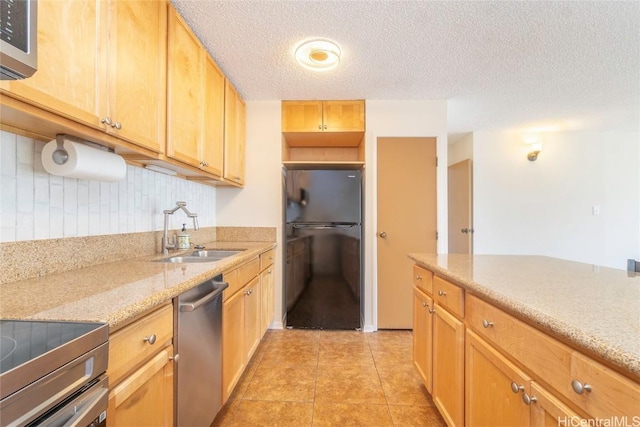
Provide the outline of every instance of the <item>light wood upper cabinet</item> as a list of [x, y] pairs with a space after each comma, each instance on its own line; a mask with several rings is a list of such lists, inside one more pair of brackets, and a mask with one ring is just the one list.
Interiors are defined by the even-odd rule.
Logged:
[[103, 116], [107, 131], [131, 142], [158, 152], [163, 152], [166, 138], [166, 79], [167, 7], [165, 1], [113, 0], [109, 2], [109, 36], [106, 50], [108, 75], [107, 84], [108, 99], [106, 112]]
[[64, 2], [57, 0], [38, 0], [38, 70], [32, 77], [23, 80], [1, 81], [0, 88], [14, 97], [36, 106], [95, 128], [103, 127], [100, 122], [101, 116], [106, 110], [105, 88], [106, 76], [106, 56], [96, 53], [105, 52], [107, 39], [107, 30], [102, 21], [107, 13], [107, 2], [99, 2], [95, 0], [80, 0]]
[[246, 139], [246, 107], [244, 102], [237, 92], [233, 85], [227, 79], [225, 89], [225, 110], [224, 149], [224, 178], [243, 186], [245, 178], [245, 161]]
[[365, 126], [364, 105], [364, 101], [358, 100], [353, 101], [282, 101], [282, 132], [364, 132]]
[[173, 7], [169, 7], [168, 76], [167, 156], [191, 165], [218, 176], [222, 175], [223, 164], [224, 100], [224, 77], [199, 41]]
[[98, 129], [140, 146], [159, 153], [164, 151], [165, 138], [166, 92], [166, 3], [162, 1], [137, 1], [117, 0], [108, 1], [82, 0], [74, 1], [40, 0], [38, 4], [38, 71], [31, 78], [19, 81], [3, 82], [1, 87], [16, 98], [79, 123]]

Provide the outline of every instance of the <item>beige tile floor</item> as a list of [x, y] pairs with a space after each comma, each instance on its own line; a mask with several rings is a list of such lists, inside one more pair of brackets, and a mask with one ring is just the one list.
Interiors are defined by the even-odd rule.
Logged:
[[373, 333], [350, 331], [276, 330], [267, 332], [230, 398], [215, 420], [212, 426], [368, 426], [445, 426], [412, 364], [412, 337], [410, 331], [381, 331]]

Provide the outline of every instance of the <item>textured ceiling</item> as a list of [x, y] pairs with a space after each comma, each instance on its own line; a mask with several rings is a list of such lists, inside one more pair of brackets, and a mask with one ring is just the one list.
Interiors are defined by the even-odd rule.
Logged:
[[[232, 82], [246, 100], [321, 99], [448, 99], [449, 131], [451, 135], [480, 130], [516, 129], [525, 130], [639, 130], [640, 115], [640, 2], [534, 1], [355, 1], [255, 1], [171, 0], [176, 7]], [[343, 54], [340, 66], [328, 72], [315, 73], [299, 67], [293, 59], [293, 50], [301, 40], [314, 37], [329, 38], [341, 45]]]

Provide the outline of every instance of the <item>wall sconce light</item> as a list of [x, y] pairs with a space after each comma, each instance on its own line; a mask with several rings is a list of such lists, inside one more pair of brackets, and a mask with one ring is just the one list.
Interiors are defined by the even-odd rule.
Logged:
[[528, 154], [527, 157], [529, 161], [533, 161], [537, 160], [539, 154], [542, 148], [542, 143], [538, 142], [530, 144], [531, 150]]

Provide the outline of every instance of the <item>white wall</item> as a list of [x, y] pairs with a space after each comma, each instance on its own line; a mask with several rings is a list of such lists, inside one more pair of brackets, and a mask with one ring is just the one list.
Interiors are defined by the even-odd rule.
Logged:
[[[475, 132], [474, 137], [474, 247], [476, 253], [515, 254], [536, 254], [625, 269], [627, 258], [640, 258], [640, 191], [637, 186], [640, 169], [638, 132], [578, 132], [550, 133], [542, 135], [543, 149], [537, 161], [531, 162], [526, 159], [528, 148], [523, 142], [523, 136], [515, 132]], [[593, 206], [600, 207], [600, 215], [593, 215]]]
[[469, 159], [473, 159], [473, 133], [469, 133], [461, 138], [455, 142], [448, 145], [448, 164], [449, 166], [464, 160]]
[[381, 137], [437, 137], [437, 150], [440, 166], [437, 172], [437, 213], [438, 229], [441, 230], [438, 245], [438, 253], [447, 252], [447, 168], [441, 165], [447, 165], [447, 104], [445, 100], [417, 100], [407, 101], [385, 100], [366, 101], [366, 161], [365, 178], [366, 182], [365, 201], [365, 226], [364, 230], [365, 250], [364, 288], [365, 308], [364, 331], [377, 330], [377, 270], [376, 266], [377, 252], [377, 215], [376, 211], [377, 201], [376, 191], [377, 183], [377, 139]]
[[[0, 242], [87, 236], [162, 230], [163, 226], [163, 210], [172, 208], [178, 200], [187, 202], [188, 209], [198, 214], [199, 226], [216, 226], [216, 214], [215, 210], [216, 188], [127, 165], [127, 176], [119, 182], [111, 183], [65, 178], [48, 174], [42, 167], [41, 152], [45, 143], [2, 131], [0, 135]], [[171, 228], [179, 228], [184, 221], [190, 229], [193, 224], [183, 215], [176, 213], [169, 224]]]
[[[217, 191], [216, 209], [218, 226], [277, 227], [278, 245], [277, 251], [280, 257], [276, 260], [275, 291], [275, 319], [282, 319], [282, 250], [284, 246], [281, 230], [282, 216], [282, 160], [281, 101], [248, 101], [246, 105], [246, 173], [244, 189], [219, 187]], [[282, 327], [281, 321], [277, 320], [272, 326]]]

